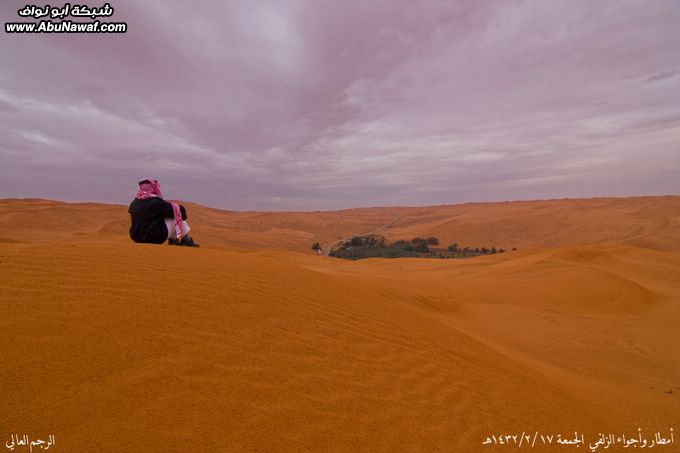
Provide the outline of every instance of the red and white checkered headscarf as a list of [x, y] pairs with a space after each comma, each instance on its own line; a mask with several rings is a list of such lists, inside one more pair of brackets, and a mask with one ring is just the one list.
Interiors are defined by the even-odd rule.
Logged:
[[160, 190], [160, 186], [156, 179], [147, 178], [139, 181], [139, 189], [136, 195], [135, 199], [145, 199], [153, 197], [163, 198], [162, 194]]

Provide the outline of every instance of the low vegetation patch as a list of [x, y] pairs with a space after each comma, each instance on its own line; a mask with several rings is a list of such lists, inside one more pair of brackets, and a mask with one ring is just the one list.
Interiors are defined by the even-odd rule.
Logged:
[[[332, 250], [328, 255], [336, 257], [353, 260], [378, 257], [385, 258], [417, 257], [422, 258], [469, 258], [482, 255], [504, 253], [505, 249], [496, 249], [496, 247], [472, 247], [468, 246], [462, 247], [455, 243], [445, 248], [439, 248], [439, 239], [435, 237], [421, 238], [417, 237], [410, 240], [399, 240], [389, 244], [382, 235], [368, 235], [366, 236], [356, 236], [342, 243], [336, 250]], [[318, 247], [318, 243], [314, 245]]]

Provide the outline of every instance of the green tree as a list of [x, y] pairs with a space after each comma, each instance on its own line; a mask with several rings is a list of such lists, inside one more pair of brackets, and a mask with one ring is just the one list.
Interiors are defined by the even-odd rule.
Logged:
[[424, 243], [419, 243], [414, 247], [416, 252], [421, 253], [427, 253], [430, 251], [428, 246]]

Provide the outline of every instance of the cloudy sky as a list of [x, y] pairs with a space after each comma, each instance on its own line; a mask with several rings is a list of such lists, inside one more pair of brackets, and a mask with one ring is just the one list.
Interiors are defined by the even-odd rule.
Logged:
[[228, 209], [309, 210], [363, 206], [426, 205], [476, 201], [680, 193], [680, 0], [619, 1], [273, 0], [111, 0], [114, 16], [104, 20], [128, 22], [127, 34], [6, 34], [3, 22], [23, 20], [16, 13], [27, 1], [0, 0], [0, 197], [39, 197], [75, 201], [130, 202], [140, 177], [158, 178], [167, 197]]

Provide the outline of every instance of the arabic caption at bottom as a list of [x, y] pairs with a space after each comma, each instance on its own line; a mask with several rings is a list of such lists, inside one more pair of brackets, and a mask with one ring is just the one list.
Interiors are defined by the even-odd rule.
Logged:
[[[46, 439], [33, 437], [26, 434], [21, 435], [17, 434], [11, 434], [4, 444], [7, 450], [12, 451], [27, 451], [30, 453], [34, 451], [46, 450], [55, 445], [55, 436], [50, 434]], [[2, 443], [3, 437], [0, 437], [0, 446]]]
[[606, 449], [619, 447], [626, 448], [639, 448], [667, 447], [674, 445], [674, 431], [672, 427], [666, 432], [659, 431], [647, 433], [640, 428], [632, 435], [620, 433], [616, 434], [608, 433], [590, 437], [578, 432], [566, 435], [559, 433], [552, 433], [548, 434], [537, 431], [531, 432], [494, 434], [489, 434], [481, 444], [485, 446], [507, 446], [521, 448], [533, 448], [537, 446], [545, 446], [554, 445], [579, 447], [583, 445], [595, 453], [599, 448]]

